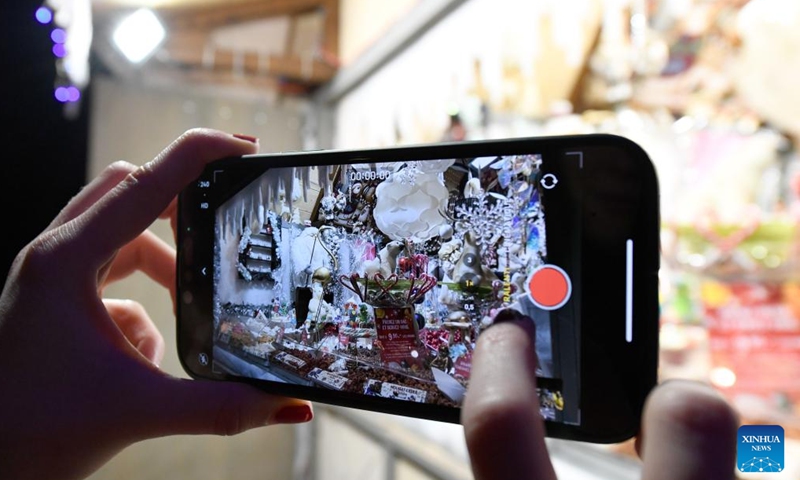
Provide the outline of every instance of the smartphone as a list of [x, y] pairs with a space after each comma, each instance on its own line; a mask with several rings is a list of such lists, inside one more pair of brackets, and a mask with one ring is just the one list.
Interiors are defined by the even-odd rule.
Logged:
[[324, 151], [255, 155], [214, 161], [179, 197], [177, 284], [178, 348], [182, 365], [191, 377], [250, 383], [270, 392], [330, 404], [457, 423], [470, 378], [471, 360], [478, 336], [491, 326], [496, 311], [515, 308], [535, 323], [539, 406], [548, 436], [599, 443], [619, 442], [636, 435], [645, 398], [656, 382], [658, 336], [659, 205], [656, 172], [644, 150], [622, 136], [588, 135], [463, 142], [354, 151]]

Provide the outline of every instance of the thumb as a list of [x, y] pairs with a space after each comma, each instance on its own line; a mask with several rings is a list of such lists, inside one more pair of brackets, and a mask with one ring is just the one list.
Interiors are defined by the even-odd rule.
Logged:
[[235, 435], [251, 429], [273, 424], [290, 424], [310, 421], [313, 417], [313, 410], [310, 402], [267, 394], [251, 386], [242, 383], [179, 379], [170, 377], [163, 377], [163, 384], [153, 389], [154, 395], [153, 401], [149, 403], [152, 409], [148, 414], [150, 429], [145, 433], [149, 437], [156, 437], [178, 434], [196, 434]]
[[678, 380], [671, 380], [653, 390], [646, 401], [643, 417], [643, 436], [639, 447], [643, 460], [643, 478], [649, 480], [671, 479], [682, 480], [714, 478], [731, 479], [735, 477], [736, 437], [739, 420], [737, 412], [725, 402], [722, 396], [709, 386], [697, 382]]
[[461, 419], [475, 479], [517, 479], [522, 478], [555, 479], [555, 474], [544, 442], [545, 426], [540, 414], [535, 376], [536, 366], [535, 337], [535, 326], [532, 319], [508, 310], [498, 314], [492, 327], [480, 334], [473, 358], [470, 382], [463, 407]]

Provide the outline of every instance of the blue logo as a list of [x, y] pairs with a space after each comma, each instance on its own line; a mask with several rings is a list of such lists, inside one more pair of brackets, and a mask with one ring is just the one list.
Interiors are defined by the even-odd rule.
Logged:
[[739, 471], [759, 473], [780, 472], [784, 470], [784, 429], [777, 425], [743, 425], [738, 429], [737, 466]]

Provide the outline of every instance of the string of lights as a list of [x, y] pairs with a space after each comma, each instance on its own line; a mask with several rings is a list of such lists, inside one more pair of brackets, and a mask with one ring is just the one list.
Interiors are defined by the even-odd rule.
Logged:
[[54, 80], [53, 95], [55, 100], [65, 104], [65, 116], [72, 117], [77, 115], [82, 97], [82, 92], [89, 84], [89, 53], [92, 37], [92, 27], [91, 6], [88, 0], [46, 0], [34, 13], [35, 21], [41, 25], [50, 28], [49, 36], [52, 41], [52, 52], [56, 66], [56, 76]]

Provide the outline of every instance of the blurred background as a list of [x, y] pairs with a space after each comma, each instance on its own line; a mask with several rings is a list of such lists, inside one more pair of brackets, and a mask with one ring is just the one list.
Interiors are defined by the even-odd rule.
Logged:
[[[711, 383], [732, 401], [746, 423], [779, 424], [786, 430], [786, 458], [800, 458], [800, 267], [798, 263], [800, 96], [800, 4], [783, 0], [391, 0], [48, 0], [43, 3], [13, 0], [2, 15], [3, 98], [1, 111], [5, 170], [0, 181], [6, 221], [2, 269], [7, 270], [16, 252], [37, 234], [83, 184], [116, 159], [142, 165], [189, 127], [204, 126], [260, 137], [262, 152], [331, 148], [358, 148], [467, 139], [606, 132], [629, 137], [647, 149], [659, 173], [662, 205], [661, 336], [660, 378], [691, 378]], [[269, 428], [232, 438], [174, 437], [135, 444], [95, 474], [92, 479], [158, 478], [415, 479], [471, 479], [461, 426], [319, 406], [312, 425]], [[639, 478], [639, 467], [631, 442], [606, 447], [550, 440], [556, 470], [564, 479]], [[108, 295], [133, 298], [145, 304], [171, 347], [175, 341], [171, 303], [167, 294], [138, 274], [108, 290]], [[184, 377], [173, 348], [168, 350], [163, 369]], [[800, 465], [789, 463], [775, 478], [800, 478]], [[158, 223], [152, 229], [171, 242], [169, 227]]]

